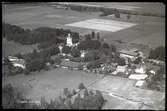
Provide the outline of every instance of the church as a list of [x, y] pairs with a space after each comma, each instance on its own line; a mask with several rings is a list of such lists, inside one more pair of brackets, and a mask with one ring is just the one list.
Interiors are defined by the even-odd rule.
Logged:
[[69, 47], [73, 46], [72, 39], [72, 38], [70, 34], [71, 33], [69, 33], [66, 40], [66, 46], [70, 46]]

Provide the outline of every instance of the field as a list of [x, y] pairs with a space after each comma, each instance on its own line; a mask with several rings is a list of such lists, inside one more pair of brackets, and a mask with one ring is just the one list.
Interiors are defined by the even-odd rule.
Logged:
[[24, 45], [11, 41], [9, 41], [5, 39], [3, 39], [2, 44], [3, 54], [2, 52], [3, 57], [8, 57], [6, 56], [13, 55], [19, 53], [23, 54], [28, 53], [32, 51], [34, 50], [32, 49], [37, 49], [37, 45]]
[[[120, 99], [124, 101], [126, 100], [127, 102], [134, 103], [143, 103], [149, 106], [157, 108], [156, 107], [156, 105], [162, 101], [164, 99], [165, 95], [164, 93], [160, 92], [153, 91], [144, 89], [137, 88], [134, 86], [136, 81], [127, 79], [127, 78], [116, 77], [110, 76], [112, 77], [106, 77], [100, 80], [91, 86], [89, 87], [92, 89], [97, 89], [102, 91], [108, 93], [109, 96], [111, 92], [112, 94], [112, 95], [118, 99]], [[129, 106], [132, 107], [133, 105], [133, 104]], [[124, 105], [126, 106], [125, 103]]]
[[[140, 109], [138, 108], [142, 105], [142, 101], [145, 104], [147, 104], [142, 107], [150, 106], [150, 108], [157, 108], [157, 104], [159, 104], [164, 99], [165, 95], [164, 93], [148, 90], [137, 88], [134, 87], [135, 81], [124, 78], [113, 76], [106, 76], [89, 73], [82, 72], [78, 71], [73, 71], [66, 69], [52, 69], [48, 71], [35, 72], [30, 75], [26, 75], [20, 74], [21, 75], [10, 76], [5, 79], [3, 79], [3, 85], [8, 83], [12, 83], [12, 85], [16, 86], [22, 92], [23, 92], [26, 97], [30, 98], [35, 101], [39, 101], [41, 97], [41, 96], [45, 96], [46, 100], [50, 101], [49, 100], [54, 98], [61, 94], [62, 94], [63, 87], [64, 88], [68, 87], [69, 89], [76, 88], [80, 82], [83, 82], [85, 85], [87, 87], [94, 90], [99, 90], [103, 92], [104, 97], [107, 101], [107, 102], [104, 107], [104, 109], [108, 108], [119, 109], [124, 109], [122, 108], [131, 109]], [[160, 108], [161, 109], [165, 108], [163, 104]]]
[[[3, 5], [2, 8], [2, 20], [9, 23], [18, 25], [27, 28], [33, 29], [39, 27], [46, 27], [44, 26], [53, 27], [57, 27], [61, 28], [70, 29], [73, 31], [79, 32], [80, 34], [84, 34], [89, 33], [93, 30], [100, 29], [100, 34], [102, 38], [103, 38], [109, 43], [113, 42], [113, 40], [121, 40], [130, 43], [134, 43], [147, 45], [151, 48], [157, 47], [157, 46], [161, 45], [165, 46], [165, 18], [155, 17], [132, 15], [130, 19], [128, 21], [125, 14], [121, 14], [121, 18], [115, 18], [112, 16], [103, 17], [99, 17], [100, 12], [80, 12], [69, 10], [59, 9], [55, 9], [54, 6], [50, 5], [32, 5], [30, 4], [25, 6], [24, 4], [22, 5]], [[125, 22], [137, 24], [137, 25], [128, 28], [121, 28], [124, 26], [122, 26], [118, 29], [117, 26], [121, 22]], [[143, 10], [142, 7], [148, 8], [155, 5], [156, 4], [152, 5], [144, 4], [144, 6], [143, 6], [139, 3], [134, 4], [136, 5], [125, 4], [125, 7], [128, 6], [140, 7], [135, 9], [139, 9]], [[102, 21], [108, 21], [110, 22], [106, 25], [100, 23], [100, 26], [96, 24], [94, 20], [98, 20], [101, 19], [105, 19]], [[70, 24], [75, 25], [76, 23], [81, 26], [77, 27], [75, 27], [65, 24]], [[163, 8], [158, 8], [158, 6], [156, 7], [159, 12], [163, 12]], [[88, 20], [90, 19], [92, 25], [87, 24]], [[99, 5], [99, 3], [91, 3], [94, 5]], [[104, 31], [105, 30], [113, 31], [112, 32]], [[101, 5], [108, 5], [103, 3], [102, 3]], [[78, 23], [82, 23], [83, 24], [78, 24]], [[86, 27], [87, 28], [82, 28], [82, 27]], [[115, 6], [117, 5], [119, 4], [115, 4]], [[89, 25], [89, 29], [87, 29], [88, 27]]]
[[136, 25], [136, 24], [124, 22], [116, 21], [112, 20], [96, 19], [88, 19], [90, 20], [80, 21], [82, 22], [77, 22], [69, 24], [66, 24], [66, 26], [69, 26], [78, 27], [90, 29], [104, 31], [115, 32], [131, 27]]
[[96, 80], [101, 78], [102, 76], [103, 75], [98, 75], [90, 74], [83, 72], [75, 71], [71, 71], [67, 69], [53, 69], [49, 71], [34, 72], [33, 74], [29, 75], [22, 75], [22, 74], [14, 76], [9, 76], [5, 81], [4, 79], [3, 84], [12, 83], [12, 85], [19, 87], [20, 90], [24, 93], [26, 97], [32, 98], [34, 100], [40, 100], [40, 97], [43, 96], [48, 100], [52, 98], [56, 97], [60, 94], [64, 87], [65, 88], [70, 88], [68, 89], [77, 88], [79, 84], [79, 83], [83, 82], [85, 85], [86, 86], [90, 84]]

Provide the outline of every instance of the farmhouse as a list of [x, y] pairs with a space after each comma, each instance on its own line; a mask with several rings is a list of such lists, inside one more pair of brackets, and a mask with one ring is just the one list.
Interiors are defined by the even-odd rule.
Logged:
[[136, 68], [135, 71], [137, 73], [145, 73], [146, 72], [144, 68], [144, 67], [141, 66], [140, 68]]
[[24, 69], [26, 68], [25, 65], [25, 61], [22, 59], [18, 59], [17, 57], [9, 56], [8, 58], [10, 62], [11, 60], [11, 64], [12, 63], [14, 67], [20, 67]]

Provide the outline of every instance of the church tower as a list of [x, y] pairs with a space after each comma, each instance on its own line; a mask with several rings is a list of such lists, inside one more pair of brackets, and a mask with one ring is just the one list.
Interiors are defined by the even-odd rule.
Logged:
[[66, 40], [66, 45], [70, 47], [73, 46], [72, 39], [70, 33], [69, 33]]

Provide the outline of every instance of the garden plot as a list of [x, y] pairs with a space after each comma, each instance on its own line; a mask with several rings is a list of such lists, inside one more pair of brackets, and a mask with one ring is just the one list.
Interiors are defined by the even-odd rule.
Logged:
[[134, 23], [124, 22], [113, 20], [97, 19], [90, 19], [88, 20], [77, 22], [72, 23], [64, 25], [67, 26], [71, 26], [75, 27], [84, 28], [96, 30], [103, 31], [116, 32], [124, 29], [129, 28], [133, 26], [138, 25]]

